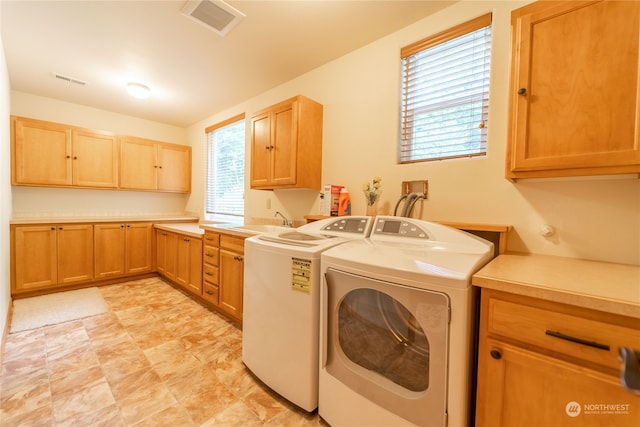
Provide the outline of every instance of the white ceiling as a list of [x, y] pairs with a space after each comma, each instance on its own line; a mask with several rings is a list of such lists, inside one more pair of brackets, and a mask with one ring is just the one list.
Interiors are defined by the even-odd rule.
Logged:
[[[139, 1], [21, 1], [1, 0], [1, 29], [11, 89], [178, 126], [187, 126], [250, 98], [408, 25], [448, 5], [454, 1], [365, 1], [361, 0], [227, 1], [247, 16], [225, 38], [182, 15], [180, 10], [186, 1], [149, 0]], [[137, 81], [152, 87], [152, 97], [146, 100], [133, 99], [126, 94], [125, 86], [128, 81]], [[54, 73], [88, 82], [84, 86], [56, 79]]]

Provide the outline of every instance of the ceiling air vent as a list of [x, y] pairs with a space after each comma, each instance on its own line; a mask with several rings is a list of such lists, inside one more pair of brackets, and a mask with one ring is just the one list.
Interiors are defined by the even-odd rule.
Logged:
[[73, 83], [81, 85], [85, 85], [88, 83], [85, 81], [83, 81], [79, 79], [74, 78], [60, 74], [56, 73], [52, 73], [56, 79], [62, 80], [68, 83]]
[[189, 18], [205, 26], [223, 37], [244, 18], [244, 14], [221, 0], [188, 0], [180, 11]]

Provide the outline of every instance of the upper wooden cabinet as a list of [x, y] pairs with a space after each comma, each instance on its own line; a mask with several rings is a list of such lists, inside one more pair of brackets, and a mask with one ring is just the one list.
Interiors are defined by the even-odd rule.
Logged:
[[110, 133], [83, 129], [61, 124], [19, 117], [12, 117], [12, 184], [17, 185], [94, 187], [103, 188], [117, 188], [117, 164], [118, 150], [117, 137]]
[[127, 189], [174, 192], [187, 193], [191, 191], [191, 147], [182, 145], [172, 144], [132, 137], [121, 137], [120, 172], [120, 188]]
[[640, 172], [639, 72], [638, 67], [639, 51], [640, 1], [587, 1], [553, 2], [540, 1], [512, 11], [512, 61], [510, 90], [509, 135], [506, 174], [508, 179], [634, 173]]
[[251, 117], [251, 188], [258, 189], [303, 188], [321, 189], [323, 107], [321, 104], [302, 96], [297, 96], [257, 112]]

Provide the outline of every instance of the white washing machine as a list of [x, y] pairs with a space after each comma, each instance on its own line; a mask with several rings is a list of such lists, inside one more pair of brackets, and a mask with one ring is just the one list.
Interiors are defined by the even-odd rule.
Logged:
[[470, 416], [475, 307], [470, 280], [472, 275], [493, 257], [493, 243], [462, 231], [437, 224], [408, 218], [377, 216], [369, 239], [344, 243], [321, 253], [321, 268], [324, 281], [321, 294], [320, 329], [319, 415], [333, 427], [416, 426], [443, 427], [447, 425], [457, 427], [468, 426]]
[[319, 326], [320, 258], [322, 252], [337, 245], [355, 239], [365, 239], [369, 234], [372, 222], [370, 217], [351, 216], [347, 217], [335, 217], [311, 223], [288, 231], [251, 237], [245, 241], [244, 261], [243, 340], [242, 360], [249, 369], [268, 386], [285, 398], [303, 409], [310, 412], [316, 409], [318, 400], [318, 358]]

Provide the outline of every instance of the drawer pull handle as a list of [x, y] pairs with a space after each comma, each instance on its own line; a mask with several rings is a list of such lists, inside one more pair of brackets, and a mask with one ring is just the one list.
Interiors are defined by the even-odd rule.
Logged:
[[205, 272], [205, 274], [209, 276], [213, 276], [213, 273], [209, 272]]
[[494, 349], [490, 351], [490, 353], [491, 357], [497, 360], [501, 359], [502, 355], [500, 350]]
[[213, 292], [208, 290], [204, 292], [209, 295], [213, 295]]
[[575, 337], [570, 336], [556, 331], [546, 330], [544, 334], [554, 337], [572, 342], [592, 347], [608, 351], [610, 351], [610, 346], [608, 345], [599, 343], [595, 341], [590, 341]]
[[619, 350], [619, 354], [621, 362], [621, 367], [620, 380], [622, 385], [627, 389], [637, 394], [640, 394], [640, 352], [626, 347], [621, 347]]

